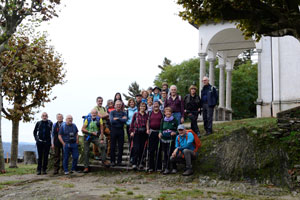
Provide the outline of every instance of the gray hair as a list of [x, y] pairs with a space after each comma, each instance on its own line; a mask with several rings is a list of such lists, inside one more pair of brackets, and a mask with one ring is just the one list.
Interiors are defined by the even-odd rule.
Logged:
[[177, 86], [175, 85], [171, 85], [170, 87], [170, 91], [173, 87], [174, 88], [177, 90]]

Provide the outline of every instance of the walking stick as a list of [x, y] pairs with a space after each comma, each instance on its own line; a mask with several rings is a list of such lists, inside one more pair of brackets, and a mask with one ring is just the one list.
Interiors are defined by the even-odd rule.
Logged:
[[150, 130], [150, 135], [149, 133], [147, 144], [148, 142], [147, 146], [147, 150], [146, 161], [146, 170], [145, 168], [146, 172], [148, 169], [149, 155], [149, 140], [151, 136], [151, 132], [152, 133]]
[[155, 167], [155, 171], [157, 171], [157, 167], [159, 156], [160, 144], [160, 140], [159, 138], [158, 147], [156, 153], [156, 160]]
[[143, 151], [142, 156], [139, 162], [139, 166], [140, 166], [143, 160], [144, 155], [146, 147], [148, 144], [148, 140], [146, 140]]
[[171, 142], [169, 144], [169, 149], [167, 163], [166, 168], [167, 170], [169, 166], [170, 156], [171, 152], [169, 151], [171, 151], [172, 141], [171, 139]]

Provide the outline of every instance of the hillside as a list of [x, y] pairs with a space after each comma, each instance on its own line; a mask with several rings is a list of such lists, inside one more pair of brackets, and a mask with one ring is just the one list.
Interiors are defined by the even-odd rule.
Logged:
[[[26, 151], [35, 151], [37, 156], [37, 152], [36, 147], [34, 143], [29, 143], [21, 142], [19, 143], [18, 152], [18, 158], [23, 158], [23, 152]], [[9, 157], [10, 157], [11, 147], [11, 143], [5, 142], [3, 142], [4, 155], [5, 159], [7, 156], [7, 152]]]

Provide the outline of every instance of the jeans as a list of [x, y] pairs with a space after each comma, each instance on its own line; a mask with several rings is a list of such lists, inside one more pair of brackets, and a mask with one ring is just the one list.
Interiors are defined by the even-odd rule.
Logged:
[[[176, 169], [176, 162], [184, 161], [185, 159], [186, 165], [186, 169], [192, 169], [192, 160], [196, 159], [196, 154], [192, 150], [188, 149], [184, 149], [183, 152], [178, 153], [176, 157], [171, 157], [170, 159], [172, 164], [172, 168], [175, 169]], [[183, 157], [184, 154], [184, 159]]]
[[65, 172], [68, 172], [68, 167], [69, 155], [71, 152], [72, 156], [72, 166], [71, 170], [74, 171], [78, 170], [77, 169], [77, 164], [79, 155], [78, 148], [78, 144], [76, 143], [65, 143], [65, 146], [63, 148], [64, 153], [63, 160], [63, 167]]
[[198, 116], [198, 111], [191, 111], [188, 113], [188, 117], [191, 121], [191, 128], [196, 134], [200, 134], [200, 133], [197, 122]]
[[177, 119], [179, 125], [180, 123], [181, 125], [181, 113], [179, 112], [175, 112], [172, 114], [175, 119]]
[[106, 161], [106, 154], [105, 150], [106, 146], [105, 143], [101, 143], [99, 142], [99, 138], [95, 137], [92, 137], [92, 139], [87, 141], [85, 139], [84, 144], [84, 167], [87, 168], [89, 167], [89, 157], [90, 147], [90, 143], [93, 143], [99, 151], [100, 148], [101, 154], [101, 158], [102, 162]]
[[213, 117], [214, 107], [212, 107], [207, 104], [203, 104], [203, 114], [204, 128], [207, 134], [211, 134], [212, 132], [212, 125]]
[[116, 155], [115, 156], [116, 145], [118, 142], [118, 156], [117, 163], [121, 163], [122, 161], [123, 150], [124, 140], [124, 131], [123, 127], [119, 128], [111, 126], [111, 163], [115, 163], [115, 159]]
[[37, 171], [41, 171], [41, 170], [45, 171], [47, 170], [48, 160], [50, 148], [50, 145], [51, 147], [50, 143], [44, 142], [37, 142], [38, 157], [38, 162]]

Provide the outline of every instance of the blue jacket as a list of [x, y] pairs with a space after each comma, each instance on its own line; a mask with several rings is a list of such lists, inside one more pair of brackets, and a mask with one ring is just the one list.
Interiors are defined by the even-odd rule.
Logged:
[[[112, 111], [111, 111], [109, 116], [112, 128], [113, 127], [118, 128], [122, 128], [126, 122], [127, 120], [127, 114], [125, 112], [121, 111], [117, 112], [119, 111], [114, 110]], [[112, 118], [114, 118], [116, 117], [119, 119], [115, 120]], [[122, 119], [122, 117], [124, 117], [125, 115], [126, 119]]]
[[132, 118], [134, 114], [134, 113], [138, 112], [138, 108], [136, 107], [133, 108], [129, 107], [127, 111], [127, 115], [128, 119], [126, 123], [128, 125], [130, 125], [132, 120]]
[[[185, 150], [183, 149], [188, 149], [193, 151], [195, 148], [194, 143], [193, 145], [194, 139], [194, 137], [192, 133], [190, 132], [188, 132], [182, 136], [178, 135], [176, 138], [176, 143], [175, 147], [179, 149], [181, 151]], [[179, 139], [179, 143], [178, 141]]]
[[161, 98], [160, 94], [155, 95], [157, 94], [153, 94], [153, 102], [158, 101], [160, 100], [158, 99], [162, 99]]
[[209, 106], [214, 107], [218, 102], [218, 94], [216, 88], [212, 86], [209, 84], [205, 86], [204, 86], [201, 91], [201, 105], [205, 104], [206, 102]]

